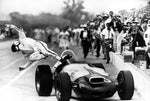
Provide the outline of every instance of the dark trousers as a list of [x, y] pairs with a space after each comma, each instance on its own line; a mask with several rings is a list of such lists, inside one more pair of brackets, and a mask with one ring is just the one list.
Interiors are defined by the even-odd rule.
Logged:
[[106, 56], [107, 62], [108, 64], [110, 60], [109, 52], [112, 51], [113, 51], [113, 39], [106, 39], [104, 43], [104, 55]]
[[91, 44], [92, 43], [88, 40], [82, 40], [81, 43], [83, 50], [83, 54], [85, 59], [86, 58], [88, 54]]
[[[137, 36], [133, 38], [132, 45], [132, 49], [134, 53], [134, 60], [135, 58], [135, 47], [138, 47], [136, 46], [141, 47], [142, 47], [146, 46], [145, 41], [142, 35], [141, 34], [137, 34]], [[137, 43], [138, 43], [138, 44], [137, 45]]]
[[104, 56], [104, 58], [106, 58], [105, 51], [105, 43], [103, 39], [102, 42], [102, 46], [101, 44], [102, 48], [102, 52]]
[[100, 55], [101, 44], [101, 40], [98, 38], [94, 39], [96, 40], [96, 57], [99, 57]]

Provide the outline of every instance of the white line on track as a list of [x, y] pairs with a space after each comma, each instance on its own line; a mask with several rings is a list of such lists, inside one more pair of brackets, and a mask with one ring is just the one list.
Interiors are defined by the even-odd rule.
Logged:
[[12, 66], [10, 65], [12, 65], [25, 58], [22, 58], [24, 57], [20, 58], [12, 62], [5, 66], [1, 68], [0, 67], [0, 71], [1, 71], [10, 67]]
[[10, 84], [11, 85], [17, 80], [24, 74], [32, 67], [36, 65], [38, 62], [37, 60], [36, 62], [35, 62], [30, 66], [26, 69], [20, 72], [20, 74], [13, 79], [1, 88], [0, 89], [0, 96], [8, 87], [9, 89]]

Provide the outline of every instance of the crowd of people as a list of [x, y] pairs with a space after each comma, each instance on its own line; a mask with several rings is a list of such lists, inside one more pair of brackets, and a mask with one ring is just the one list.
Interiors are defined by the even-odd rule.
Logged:
[[[32, 32], [36, 33], [34, 38], [38, 40], [38, 39], [42, 37], [38, 35], [42, 35], [46, 34], [45, 38], [41, 41], [47, 41], [52, 45], [57, 45], [59, 48], [64, 49], [69, 49], [71, 45], [72, 46], [81, 46], [83, 50], [83, 59], [87, 58], [89, 52], [97, 58], [99, 58], [103, 53], [104, 59], [108, 60], [107, 61], [106, 63], [110, 63], [110, 59], [109, 52], [112, 51], [118, 54], [121, 54], [124, 49], [124, 46], [128, 44], [129, 46], [129, 50], [131, 50], [135, 52], [135, 47], [139, 46], [142, 47], [147, 45], [145, 42], [144, 37], [144, 33], [147, 29], [148, 20], [146, 19], [140, 21], [140, 20], [135, 17], [131, 19], [132, 18], [125, 17], [124, 19], [120, 16], [119, 15], [115, 15], [113, 11], [110, 11], [109, 14], [98, 15], [94, 18], [93, 19], [88, 21], [84, 24], [82, 24], [77, 27], [73, 27], [68, 25], [65, 26], [61, 29], [57, 28], [53, 28], [53, 30], [49, 27], [44, 30], [40, 29], [36, 29]], [[2, 30], [1, 32], [6, 32]]]
[[135, 18], [129, 20], [129, 18], [125, 18], [123, 22], [122, 17], [118, 15], [114, 15], [113, 11], [110, 11], [109, 14], [102, 15], [98, 15], [93, 19], [84, 24], [80, 25], [80, 26], [75, 28], [67, 26], [61, 31], [58, 34], [58, 47], [67, 49], [71, 46], [69, 45], [81, 45], [81, 46], [83, 50], [83, 58], [87, 58], [89, 52], [97, 57], [97, 58], [102, 54], [104, 55], [104, 59], [108, 60], [107, 61], [106, 63], [110, 63], [110, 59], [109, 52], [112, 51], [118, 54], [121, 54], [123, 50], [124, 45], [128, 45], [130, 50], [134, 52], [135, 52], [135, 47], [139, 46], [140, 47], [146, 46], [146, 44], [144, 38], [144, 33], [147, 29], [148, 20], [146, 19], [145, 19], [141, 22]]

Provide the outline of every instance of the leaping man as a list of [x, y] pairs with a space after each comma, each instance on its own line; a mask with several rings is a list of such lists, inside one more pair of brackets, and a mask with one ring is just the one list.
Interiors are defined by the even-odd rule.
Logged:
[[44, 59], [49, 56], [51, 56], [57, 59], [57, 60], [61, 60], [61, 59], [58, 55], [58, 54], [53, 51], [49, 49], [46, 43], [42, 41], [37, 41], [31, 38], [27, 37], [26, 36], [26, 35], [23, 29], [21, 28], [16, 27], [18, 26], [12, 25], [6, 25], [6, 28], [10, 28], [9, 29], [17, 31], [19, 36], [19, 40], [18, 40], [14, 42], [13, 43], [11, 46], [11, 51], [14, 52], [20, 52], [26, 56], [24, 57], [28, 57], [29, 59], [25, 65], [21, 66], [19, 66], [19, 69], [20, 71], [25, 69], [29, 67], [30, 65], [36, 61], [38, 61], [42, 59]]

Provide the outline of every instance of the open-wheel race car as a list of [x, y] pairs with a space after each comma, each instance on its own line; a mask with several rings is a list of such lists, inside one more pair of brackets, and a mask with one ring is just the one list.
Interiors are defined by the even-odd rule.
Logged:
[[71, 97], [72, 93], [73, 90], [77, 96], [77, 97], [82, 98], [105, 98], [112, 97], [118, 90], [118, 94], [121, 100], [131, 100], [134, 92], [134, 82], [133, 77], [130, 71], [120, 71], [116, 79], [112, 79], [109, 74], [105, 72], [105, 70], [104, 66], [100, 63], [88, 63], [80, 61], [79, 61], [74, 57], [76, 57], [72, 51], [70, 50], [66, 50], [68, 51], [63, 52], [61, 56], [61, 60], [57, 61], [53, 67], [51, 69], [49, 65], [38, 65], [36, 69], [35, 78], [35, 82], [36, 90], [39, 96], [50, 96], [52, 91], [53, 86], [54, 87], [57, 100], [60, 101], [69, 101]]

